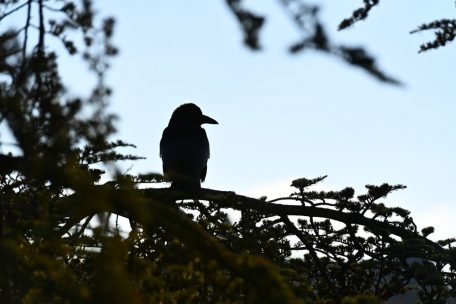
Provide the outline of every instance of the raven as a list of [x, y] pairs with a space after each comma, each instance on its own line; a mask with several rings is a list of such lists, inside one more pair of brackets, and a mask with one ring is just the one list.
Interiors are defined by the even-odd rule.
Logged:
[[200, 182], [205, 180], [207, 169], [207, 164], [210, 154], [209, 142], [205, 130], [200, 126], [205, 123], [210, 124], [219, 124], [216, 120], [204, 115], [199, 107], [192, 103], [186, 103], [175, 109], [172, 115], [168, 125], [164, 130], [160, 143], [160, 154], [163, 164], [163, 172], [165, 177], [172, 182], [171, 188], [187, 191], [195, 191], [201, 188]]

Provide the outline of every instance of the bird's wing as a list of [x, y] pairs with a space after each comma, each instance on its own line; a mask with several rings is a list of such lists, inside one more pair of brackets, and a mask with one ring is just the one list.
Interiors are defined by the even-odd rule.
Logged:
[[166, 127], [163, 131], [162, 138], [160, 140], [160, 158], [163, 158], [163, 152], [164, 146], [166, 143], [167, 136], [167, 132], [168, 128]]
[[204, 157], [203, 164], [203, 168], [202, 168], [200, 180], [203, 181], [204, 181], [207, 173], [207, 162], [210, 157], [210, 147], [207, 135], [204, 129], [202, 129], [202, 137], [203, 149], [202, 149], [204, 152], [203, 159]]
[[200, 179], [202, 183], [203, 181], [204, 183], [205, 179], [207, 172], [207, 165], [205, 166], [204, 167], [201, 174], [201, 178]]
[[169, 127], [168, 127], [164, 129], [162, 137], [160, 141], [160, 156], [162, 160], [163, 168], [163, 174], [166, 175], [168, 174], [170, 169], [172, 169], [173, 165], [172, 165], [176, 157], [175, 137], [172, 131]]

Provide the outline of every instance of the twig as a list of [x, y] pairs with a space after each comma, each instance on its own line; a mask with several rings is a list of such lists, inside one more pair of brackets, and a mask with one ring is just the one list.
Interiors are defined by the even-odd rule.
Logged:
[[25, 6], [30, 2], [30, 0], [26, 2], [25, 2], [22, 4], [11, 10], [0, 16], [0, 21], [2, 20], [13, 13], [19, 10]]
[[28, 0], [27, 3], [27, 13], [26, 22], [24, 30], [24, 38], [22, 52], [22, 60], [23, 58], [22, 65], [22, 69], [26, 68], [25, 67], [26, 57], [27, 44], [28, 36], [28, 30], [30, 23], [31, 16], [31, 12], [32, 0]]
[[41, 57], [42, 56], [44, 55], [45, 37], [44, 15], [44, 7], [43, 0], [38, 0], [39, 8], [39, 36], [38, 49], [40, 53]]

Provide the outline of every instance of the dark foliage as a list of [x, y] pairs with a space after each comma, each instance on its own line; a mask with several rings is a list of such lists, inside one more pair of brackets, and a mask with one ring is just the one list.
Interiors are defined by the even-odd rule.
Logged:
[[344, 19], [339, 25], [338, 30], [342, 30], [348, 27], [361, 20], [363, 20], [367, 18], [370, 11], [373, 7], [379, 4], [380, 0], [363, 0], [364, 4], [364, 6], [354, 11], [351, 17], [349, 18]]
[[[319, 16], [319, 6], [308, 4], [300, 0], [279, 0], [279, 2], [286, 10], [302, 35], [302, 39], [289, 47], [290, 53], [294, 54], [308, 50], [314, 50], [338, 57], [349, 64], [360, 68], [367, 72], [378, 80], [390, 84], [399, 85], [400, 81], [384, 73], [377, 65], [375, 60], [367, 51], [362, 48], [334, 44], [328, 36], [324, 26], [321, 22]], [[264, 23], [264, 18], [241, 7], [241, 0], [226, 0], [229, 6], [236, 16], [241, 25], [245, 37], [244, 41], [249, 48], [254, 49], [259, 49], [259, 31]]]
[[[421, 25], [416, 29], [410, 32], [412, 34], [428, 30], [434, 30], [435, 35], [435, 39], [430, 42], [422, 44], [420, 47], [419, 53], [444, 46], [448, 43], [453, 41], [456, 36], [456, 20], [452, 19], [443, 19], [437, 20], [427, 23]], [[380, 0], [364, 0], [364, 6], [354, 11], [351, 17], [343, 20], [339, 25], [339, 30], [345, 29], [349, 27], [355, 23], [361, 20], [365, 20], [373, 7], [379, 4]]]
[[229, 7], [234, 14], [241, 25], [244, 35], [244, 42], [250, 49], [255, 50], [260, 50], [259, 39], [259, 31], [263, 25], [265, 20], [264, 18], [242, 8], [241, 4], [242, 0], [226, 0]]
[[456, 19], [443, 19], [439, 20], [425, 24], [420, 25], [417, 29], [410, 32], [413, 34], [419, 32], [430, 30], [435, 30], [435, 39], [432, 41], [421, 45], [419, 53], [432, 49], [434, 49], [445, 46], [449, 42], [453, 41], [456, 36]]

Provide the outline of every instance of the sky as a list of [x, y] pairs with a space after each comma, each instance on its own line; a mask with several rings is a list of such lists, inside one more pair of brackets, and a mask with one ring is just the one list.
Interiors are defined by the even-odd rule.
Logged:
[[[136, 145], [135, 153], [148, 159], [124, 165], [133, 173], [161, 172], [159, 141], [173, 110], [182, 103], [194, 102], [208, 115], [217, 120], [219, 125], [205, 125], [211, 145], [211, 155], [204, 187], [232, 191], [257, 197], [267, 194], [270, 198], [289, 194], [291, 181], [296, 178], [329, 175], [318, 189], [337, 190], [351, 185], [361, 195], [366, 184], [405, 184], [408, 188], [395, 193], [385, 200], [389, 206], [399, 206], [410, 210], [419, 228], [431, 225], [436, 228], [435, 238], [456, 237], [456, 227], [452, 224], [456, 210], [456, 199], [453, 193], [456, 180], [455, 106], [454, 95], [455, 44], [418, 55], [419, 45], [433, 38], [431, 33], [408, 34], [420, 24], [442, 18], [454, 18], [456, 7], [452, 0], [427, 2], [413, 0], [382, 1], [371, 13], [368, 19], [342, 32], [337, 31], [337, 24], [362, 5], [362, 1], [321, 1], [321, 16], [333, 41], [341, 44], [364, 47], [377, 58], [379, 66], [386, 72], [404, 82], [402, 87], [383, 84], [359, 69], [351, 67], [337, 58], [312, 51], [291, 55], [286, 49], [300, 38], [299, 33], [277, 0], [257, 0], [245, 1], [247, 7], [268, 18], [260, 35], [262, 50], [255, 53], [243, 46], [241, 28], [223, 1], [138, 0], [127, 6], [125, 1], [100, 0], [96, 2], [100, 16], [114, 16], [117, 20], [114, 41], [121, 51], [114, 61], [107, 80], [113, 89], [111, 111], [119, 115], [117, 137]], [[61, 54], [62, 74], [71, 94], [88, 94], [93, 84], [80, 60]]]

